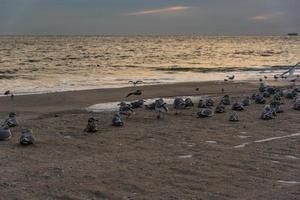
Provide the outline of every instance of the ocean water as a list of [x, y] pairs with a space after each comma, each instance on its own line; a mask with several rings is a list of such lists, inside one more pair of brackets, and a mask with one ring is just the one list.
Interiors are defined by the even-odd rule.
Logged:
[[238, 80], [255, 80], [266, 75], [271, 77], [275, 74], [284, 70], [300, 61], [300, 37], [190, 37], [183, 36], [147, 37], [111, 37], [89, 36], [75, 37], [51, 36], [47, 37], [9, 36], [1, 36], [0, 41], [0, 84], [4, 90], [10, 90], [17, 94], [49, 92], [100, 88], [121, 87], [128, 86], [128, 80], [142, 80], [146, 84], [155, 84], [179, 82], [196, 81], [223, 80], [228, 75], [235, 74]]

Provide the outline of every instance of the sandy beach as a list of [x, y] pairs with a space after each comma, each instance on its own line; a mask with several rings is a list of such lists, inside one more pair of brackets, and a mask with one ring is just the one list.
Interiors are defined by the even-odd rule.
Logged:
[[[233, 123], [228, 121], [229, 106], [226, 113], [217, 115], [208, 119], [199, 119], [196, 115], [198, 110], [197, 106], [181, 111], [177, 116], [171, 106], [164, 119], [157, 120], [153, 111], [138, 108], [133, 116], [124, 119], [126, 126], [119, 128], [111, 126], [112, 112], [91, 113], [84, 110], [89, 106], [100, 103], [114, 102], [124, 100], [127, 93], [136, 89], [142, 89], [144, 99], [162, 97], [209, 95], [218, 102], [222, 97], [221, 88], [235, 100], [251, 94], [258, 89], [258, 82], [199, 82], [187, 83], [108, 89], [101, 89], [18, 96], [12, 101], [7, 97], [0, 97], [0, 111], [2, 120], [12, 111], [16, 112], [20, 125], [12, 130], [13, 137], [10, 141], [0, 142], [0, 161], [1, 174], [0, 185], [1, 199], [59, 199], [63, 200], [96, 199], [243, 199], [300, 199], [300, 169], [300, 112], [292, 109], [292, 100], [284, 99], [284, 112], [271, 121], [264, 121], [259, 118], [264, 105], [253, 104], [240, 114], [241, 122]], [[37, 141], [34, 145], [26, 147], [20, 146], [18, 142], [20, 130], [25, 127], [32, 128]], [[97, 123], [99, 131], [94, 134], [85, 134], [84, 130], [88, 117], [94, 117], [99, 120]], [[135, 100], [134, 96], [127, 100]]]

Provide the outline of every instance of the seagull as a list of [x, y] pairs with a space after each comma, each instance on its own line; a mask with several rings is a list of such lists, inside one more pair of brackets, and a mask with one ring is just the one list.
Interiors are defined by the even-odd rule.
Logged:
[[231, 75], [233, 76], [227, 76], [229, 80], [234, 80], [235, 79], [235, 75]]
[[142, 93], [142, 91], [141, 90], [137, 90], [134, 92], [130, 92], [132, 93], [127, 94], [126, 98], [127, 98], [132, 95], [140, 96]]
[[129, 83], [133, 84], [134, 88], [137, 84], [140, 84], [144, 82], [140, 80], [136, 80], [138, 81], [130, 81], [127, 83]]
[[121, 106], [119, 108], [119, 112], [121, 115], [125, 115], [129, 117], [133, 112], [133, 110], [130, 104], [128, 104], [125, 102], [121, 102], [121, 103], [117, 105]]
[[178, 114], [178, 110], [185, 109], [186, 107], [185, 101], [181, 98], [177, 97], [177, 99], [176, 97], [173, 104], [175, 111], [176, 109], [176, 114], [175, 112], [176, 116]]
[[165, 103], [163, 99], [159, 99], [155, 101], [155, 110], [157, 113], [157, 119], [165, 118], [164, 117], [163, 113], [169, 112], [168, 111], [167, 104]]
[[9, 95], [10, 94], [10, 90], [8, 90], [4, 92], [4, 95]]
[[282, 77], [284, 77], [285, 74], [289, 74], [289, 76], [292, 76], [294, 74], [297, 67], [298, 65], [299, 67], [300, 63], [299, 61], [297, 64], [293, 66], [285, 72], [280, 75]]

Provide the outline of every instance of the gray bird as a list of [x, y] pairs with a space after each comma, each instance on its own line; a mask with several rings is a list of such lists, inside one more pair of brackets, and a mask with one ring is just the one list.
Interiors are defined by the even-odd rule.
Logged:
[[274, 118], [276, 115], [275, 111], [272, 109], [270, 105], [266, 105], [263, 110], [262, 114], [261, 115], [261, 119], [266, 120], [274, 119]]
[[99, 121], [94, 118], [92, 117], [88, 119], [88, 121], [87, 125], [85, 129], [85, 132], [92, 133], [98, 132], [97, 131], [97, 127], [96, 122]]
[[18, 126], [18, 123], [16, 118], [16, 114], [14, 112], [10, 112], [8, 117], [3, 123], [3, 125], [8, 127], [11, 128]]
[[300, 110], [300, 98], [299, 98], [295, 100], [293, 107], [294, 110]]
[[240, 103], [237, 102], [232, 105], [232, 110], [237, 111], [241, 111], [245, 110], [244, 106]]
[[2, 125], [0, 128], [0, 141], [5, 141], [9, 140], [12, 136], [11, 132], [8, 126], [6, 125]]
[[212, 109], [208, 108], [204, 108], [200, 110], [197, 114], [199, 118], [206, 118], [214, 116], [214, 113]]
[[113, 115], [112, 121], [112, 125], [118, 127], [123, 126], [124, 125], [124, 121], [123, 123], [122, 118], [120, 114], [118, 113], [117, 113]]
[[22, 129], [21, 131], [20, 144], [23, 145], [29, 145], [34, 144], [35, 140], [33, 136], [32, 130], [30, 129]]
[[174, 99], [173, 106], [176, 111], [175, 115], [176, 113], [176, 115], [178, 114], [178, 110], [182, 110], [186, 108], [186, 106], [185, 101], [181, 98], [179, 97], [177, 97]]
[[133, 109], [132, 109], [130, 104], [126, 104], [125, 102], [122, 102], [118, 105], [120, 106], [119, 109], [120, 114], [123, 115], [129, 116], [133, 113]]
[[158, 99], [157, 101], [156, 99], [155, 106], [155, 110], [157, 114], [157, 119], [159, 119], [164, 118], [164, 113], [168, 112], [167, 104], [165, 103], [163, 99]]
[[234, 112], [230, 112], [229, 119], [229, 121], [235, 122], [239, 121], [239, 117], [237, 112], [233, 111]]
[[225, 113], [226, 111], [225, 106], [221, 103], [216, 107], [215, 112], [216, 113]]
[[140, 100], [134, 101], [130, 103], [132, 109], [140, 108], [143, 107], [145, 101], [142, 99]]

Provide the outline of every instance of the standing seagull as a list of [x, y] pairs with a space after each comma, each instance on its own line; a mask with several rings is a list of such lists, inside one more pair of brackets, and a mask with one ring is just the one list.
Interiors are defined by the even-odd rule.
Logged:
[[173, 104], [175, 111], [176, 109], [176, 114], [175, 112], [176, 116], [178, 114], [178, 110], [181, 110], [186, 108], [186, 104], [184, 100], [181, 98], [177, 97], [177, 99], [176, 97]]
[[159, 99], [155, 101], [155, 110], [157, 113], [157, 119], [165, 118], [164, 117], [163, 113], [169, 112], [168, 111], [167, 104], [165, 103], [163, 99]]
[[134, 88], [137, 84], [142, 84], [144, 82], [140, 80], [136, 80], [138, 81], [130, 81], [127, 83], [129, 83], [133, 84]]
[[130, 92], [132, 93], [127, 94], [126, 98], [127, 98], [132, 95], [134, 95], [138, 96], [142, 95], [142, 91], [141, 90], [137, 90], [134, 92]]

